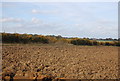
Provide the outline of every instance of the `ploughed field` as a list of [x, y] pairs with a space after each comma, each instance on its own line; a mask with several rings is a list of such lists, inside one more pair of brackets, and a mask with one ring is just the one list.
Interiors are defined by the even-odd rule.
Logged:
[[104, 46], [83, 46], [65, 45], [43, 45], [39, 46], [33, 45], [12, 45], [4, 46], [3, 44], [2, 51], [2, 74], [4, 78], [6, 76], [10, 73], [14, 74], [14, 77], [19, 76], [28, 77], [35, 77], [40, 75], [44, 75], [53, 76], [56, 78], [77, 79], [114, 79], [118, 78], [118, 48], [120, 47]]

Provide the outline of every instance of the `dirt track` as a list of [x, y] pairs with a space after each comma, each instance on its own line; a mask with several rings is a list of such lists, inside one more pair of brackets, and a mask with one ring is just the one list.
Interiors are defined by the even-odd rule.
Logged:
[[8, 71], [11, 72], [15, 73], [15, 76], [36, 76], [35, 73], [37, 73], [37, 75], [51, 75], [57, 78], [61, 78], [62, 77], [66, 78], [85, 79], [114, 79], [118, 78], [118, 47], [114, 47], [98, 46], [79, 46], [67, 45], [59, 46], [57, 45], [53, 46], [49, 45], [43, 46], [35, 46], [26, 45], [22, 46], [3, 46], [2, 51], [2, 60], [3, 58], [2, 64], [3, 76], [5, 76], [5, 75]]

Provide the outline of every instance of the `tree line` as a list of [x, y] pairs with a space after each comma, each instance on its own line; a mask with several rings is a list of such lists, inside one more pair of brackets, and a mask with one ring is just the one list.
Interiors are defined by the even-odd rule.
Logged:
[[120, 46], [120, 42], [117, 40], [112, 41], [108, 42], [109, 41], [100, 42], [96, 40], [91, 40], [88, 38], [66, 38], [59, 35], [58, 36], [50, 35], [46, 35], [48, 36], [33, 34], [35, 35], [31, 34], [25, 34], [11, 33], [1, 33], [0, 36], [0, 38], [1, 36], [0, 41], [2, 41], [2, 43], [25, 43], [23, 44], [32, 43], [41, 43], [45, 44], [56, 43], [67, 43], [77, 45], [89, 45], [90, 46], [97, 45], [112, 46]]

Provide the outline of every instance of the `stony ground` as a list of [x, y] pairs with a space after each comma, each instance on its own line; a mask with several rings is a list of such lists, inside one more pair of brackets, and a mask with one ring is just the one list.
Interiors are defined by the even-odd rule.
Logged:
[[9, 74], [9, 72], [11, 72], [15, 75], [13, 76], [34, 76], [34, 77], [38, 75], [49, 75], [53, 76], [57, 78], [68, 78], [73, 79], [71, 78], [78, 79], [114, 79], [118, 78], [118, 47], [114, 47], [110, 46], [111, 47], [103, 46], [83, 46], [65, 45], [44, 45], [38, 46], [32, 45], [34, 46], [28, 45], [18, 45], [20, 46], [14, 45], [3, 46], [2, 51], [2, 72], [3, 76], [5, 76]]

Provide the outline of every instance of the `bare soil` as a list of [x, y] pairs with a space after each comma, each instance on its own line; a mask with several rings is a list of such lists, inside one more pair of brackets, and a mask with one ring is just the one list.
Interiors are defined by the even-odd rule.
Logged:
[[15, 76], [29, 76], [34, 77], [38, 75], [50, 75], [55, 77], [56, 78], [82, 79], [117, 79], [118, 77], [118, 48], [120, 47], [106, 46], [83, 46], [65, 45], [42, 45], [38, 46], [34, 45], [3, 45], [2, 50], [2, 71], [3, 77], [8, 75], [12, 72], [14, 75]]

